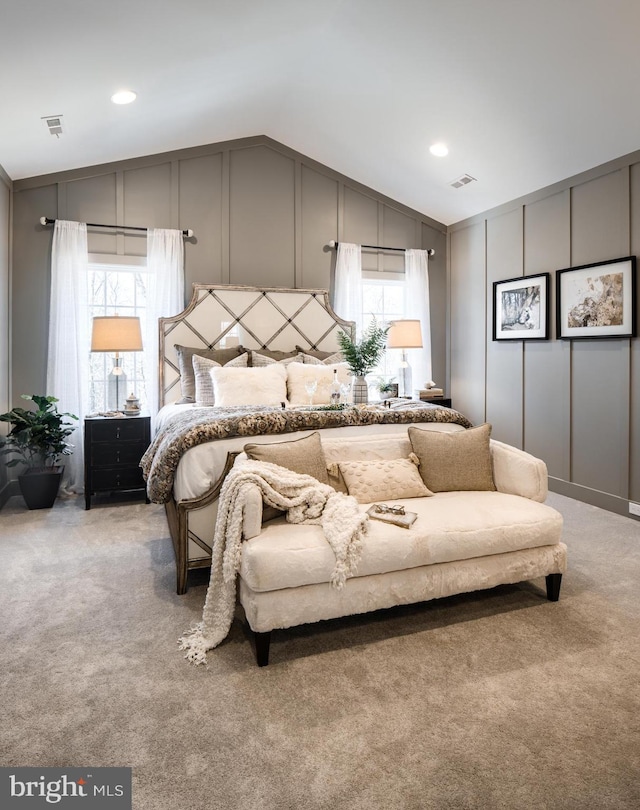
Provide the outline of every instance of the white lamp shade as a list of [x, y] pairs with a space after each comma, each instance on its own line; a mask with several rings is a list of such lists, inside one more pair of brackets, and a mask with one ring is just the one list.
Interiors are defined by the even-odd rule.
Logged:
[[421, 321], [417, 320], [399, 320], [392, 322], [388, 334], [388, 339], [387, 344], [388, 348], [407, 349], [423, 347], [420, 322]]
[[139, 317], [114, 315], [116, 316], [95, 316], [93, 320], [91, 351], [96, 352], [118, 352], [141, 351], [143, 347]]

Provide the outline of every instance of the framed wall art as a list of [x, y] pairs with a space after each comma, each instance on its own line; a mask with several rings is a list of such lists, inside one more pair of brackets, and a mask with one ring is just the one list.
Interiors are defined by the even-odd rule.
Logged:
[[636, 256], [606, 261], [559, 270], [556, 275], [557, 295], [557, 335], [559, 339], [628, 338], [636, 336], [636, 303], [635, 299], [636, 267]]
[[547, 340], [549, 336], [549, 295], [550, 273], [540, 274], [493, 282], [493, 340]]

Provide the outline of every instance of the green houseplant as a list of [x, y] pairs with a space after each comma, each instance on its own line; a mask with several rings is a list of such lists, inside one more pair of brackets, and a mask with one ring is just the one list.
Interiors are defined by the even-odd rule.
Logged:
[[12, 455], [7, 464], [8, 468], [23, 464], [27, 471], [18, 477], [20, 489], [29, 509], [48, 508], [52, 506], [57, 496], [64, 467], [59, 465], [60, 458], [71, 454], [74, 448], [66, 440], [75, 428], [72, 423], [65, 421], [65, 417], [77, 419], [72, 413], [58, 413], [55, 396], [22, 395], [22, 399], [32, 402], [37, 407], [28, 409], [17, 407], [0, 415], [0, 421], [12, 425], [8, 435], [0, 441], [0, 455]]
[[339, 332], [337, 338], [344, 359], [355, 378], [353, 390], [354, 396], [354, 403], [359, 404], [368, 402], [368, 390], [365, 376], [375, 368], [386, 348], [386, 341], [389, 328], [378, 325], [374, 317], [369, 323], [359, 341], [354, 340], [344, 332]]

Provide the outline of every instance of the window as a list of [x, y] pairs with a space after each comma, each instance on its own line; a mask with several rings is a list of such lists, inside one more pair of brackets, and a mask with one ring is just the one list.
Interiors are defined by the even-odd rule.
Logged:
[[[363, 323], [365, 328], [373, 316], [379, 324], [388, 325], [390, 321], [404, 318], [404, 273], [398, 273], [397, 278], [385, 279], [367, 277], [369, 273], [363, 273], [362, 288], [362, 309]], [[384, 353], [378, 366], [368, 377], [372, 394], [377, 393], [379, 383], [383, 381], [388, 382], [398, 382], [398, 370], [401, 360], [401, 349], [387, 349]]]
[[[109, 256], [109, 262], [99, 261], [97, 256], [93, 255], [89, 257], [88, 276], [89, 317], [114, 314], [140, 317], [143, 337], [145, 332], [147, 301], [147, 282], [146, 259], [134, 257]], [[89, 395], [88, 412], [99, 412], [123, 408], [127, 396], [133, 391], [140, 400], [141, 409], [145, 409], [148, 404], [143, 358], [145, 352], [127, 352], [122, 354], [123, 375], [118, 379], [112, 373], [113, 357], [110, 353], [92, 352], [90, 356], [89, 373]]]

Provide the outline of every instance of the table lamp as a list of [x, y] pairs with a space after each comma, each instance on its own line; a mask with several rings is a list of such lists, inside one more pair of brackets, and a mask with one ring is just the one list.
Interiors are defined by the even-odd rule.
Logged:
[[120, 411], [120, 382], [124, 388], [126, 381], [126, 376], [121, 365], [120, 352], [141, 351], [143, 347], [139, 317], [111, 315], [113, 316], [97, 316], [93, 318], [91, 352], [106, 352], [114, 354], [113, 362], [114, 364], [111, 373], [115, 376], [116, 387], [115, 410]]
[[399, 395], [412, 397], [412, 370], [407, 358], [407, 349], [423, 348], [420, 321], [408, 319], [392, 321], [388, 333], [387, 348], [402, 349], [402, 359], [398, 373], [398, 378], [400, 385]]

